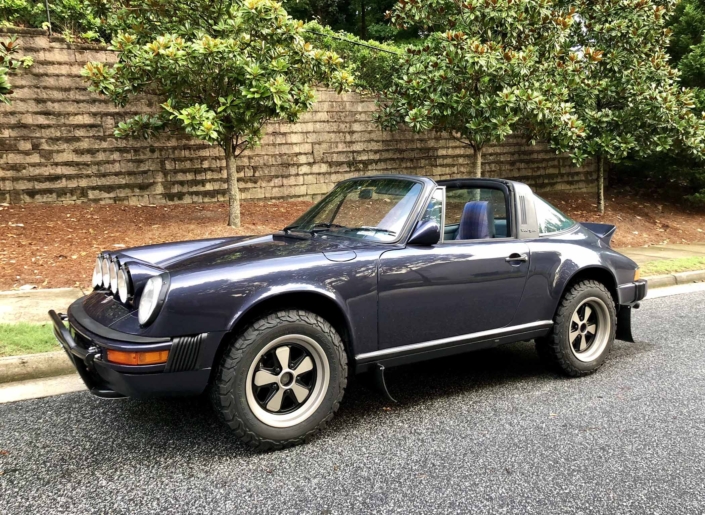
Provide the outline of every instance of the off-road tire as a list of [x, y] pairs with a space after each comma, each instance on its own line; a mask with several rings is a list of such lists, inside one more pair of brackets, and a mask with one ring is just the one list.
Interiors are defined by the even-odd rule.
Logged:
[[[598, 370], [604, 363], [613, 345], [616, 331], [616, 312], [613, 299], [608, 289], [602, 284], [594, 280], [586, 280], [572, 286], [564, 295], [557, 309], [551, 334], [544, 337], [535, 339], [536, 349], [541, 359], [548, 367], [557, 372], [572, 377], [578, 377], [588, 375]], [[595, 297], [601, 300], [607, 307], [611, 326], [607, 343], [600, 355], [590, 362], [579, 361], [572, 351], [569, 336], [571, 318], [580, 304], [586, 299]]]
[[[338, 409], [347, 385], [347, 357], [342, 340], [331, 324], [316, 314], [302, 310], [289, 309], [272, 313], [256, 321], [234, 338], [222, 355], [211, 389], [211, 400], [219, 419], [233, 430], [239, 439], [252, 448], [262, 451], [285, 448], [306, 442], [330, 420]], [[322, 347], [328, 360], [330, 373], [328, 388], [320, 405], [306, 420], [294, 426], [282, 428], [266, 425], [257, 418], [248, 405], [245, 390], [248, 371], [259, 351], [271, 341], [286, 334], [303, 334], [313, 339]]]

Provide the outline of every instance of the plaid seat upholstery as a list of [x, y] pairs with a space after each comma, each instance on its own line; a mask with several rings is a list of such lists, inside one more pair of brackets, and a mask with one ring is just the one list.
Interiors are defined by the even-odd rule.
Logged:
[[456, 240], [463, 240], [492, 238], [495, 236], [493, 211], [488, 201], [470, 201], [465, 204]]

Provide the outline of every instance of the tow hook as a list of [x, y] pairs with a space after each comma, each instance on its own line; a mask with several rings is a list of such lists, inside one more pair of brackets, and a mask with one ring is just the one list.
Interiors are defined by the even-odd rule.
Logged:
[[88, 351], [84, 360], [86, 368], [91, 372], [95, 371], [95, 367], [94, 363], [95, 359], [100, 360], [100, 354], [101, 352], [99, 348], [95, 346], [91, 346]]
[[638, 302], [633, 305], [633, 309], [639, 309], [641, 305], [640, 302]]

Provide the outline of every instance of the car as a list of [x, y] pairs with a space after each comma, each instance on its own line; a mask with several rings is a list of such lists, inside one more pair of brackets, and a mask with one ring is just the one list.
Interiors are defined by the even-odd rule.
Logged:
[[476, 178], [433, 181], [425, 176], [385, 175], [345, 179], [290, 226], [266, 236], [230, 237], [159, 244], [101, 253], [95, 263], [92, 292], [72, 303], [65, 315], [50, 310], [56, 336], [91, 392], [103, 398], [207, 394], [220, 418], [243, 441], [258, 449], [280, 448], [304, 442], [330, 420], [341, 402], [350, 374], [365, 373], [388, 396], [383, 373], [389, 367], [532, 339], [540, 356], [551, 368], [574, 378], [595, 372], [605, 361], [616, 337], [631, 341], [631, 313], [648, 291], [635, 263], [609, 246], [616, 227], [605, 224], [577, 223], [537, 195], [525, 184], [508, 180]]

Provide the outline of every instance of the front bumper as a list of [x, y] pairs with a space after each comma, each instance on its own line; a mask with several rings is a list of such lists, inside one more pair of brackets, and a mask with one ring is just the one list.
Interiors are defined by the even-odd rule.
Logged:
[[[201, 335], [160, 339], [159, 343], [134, 343], [129, 340], [141, 340], [133, 335], [124, 334], [124, 340], [112, 339], [121, 334], [101, 326], [100, 334], [89, 330], [79, 322], [73, 312], [84, 315], [80, 299], [69, 308], [68, 315], [61, 315], [52, 310], [48, 312], [54, 326], [54, 334], [89, 390], [92, 394], [106, 398], [197, 395], [202, 393], [208, 385], [213, 361], [223, 333], [209, 333]], [[106, 362], [106, 349], [130, 351], [169, 350], [169, 358], [166, 364], [137, 366], [120, 365]], [[106, 338], [103, 334], [109, 334], [112, 338]]]

